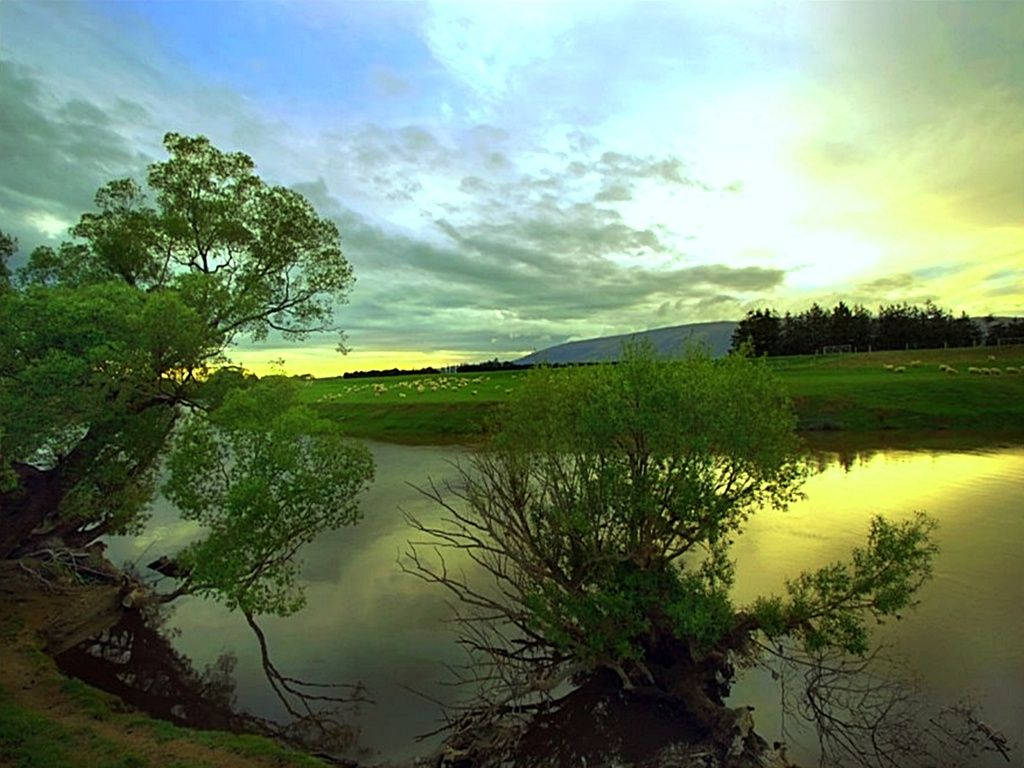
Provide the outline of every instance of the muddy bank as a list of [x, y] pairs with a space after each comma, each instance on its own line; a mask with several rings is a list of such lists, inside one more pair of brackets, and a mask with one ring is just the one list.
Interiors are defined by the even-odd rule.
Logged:
[[314, 768], [328, 763], [258, 735], [217, 731], [198, 732], [147, 716], [121, 698], [62, 674], [50, 654], [73, 648], [97, 634], [106, 632], [132, 610], [133, 583], [111, 570], [98, 567], [85, 577], [40, 560], [0, 560], [0, 764], [39, 768], [161, 768], [168, 765], [177, 768], [247, 768], [264, 766]]

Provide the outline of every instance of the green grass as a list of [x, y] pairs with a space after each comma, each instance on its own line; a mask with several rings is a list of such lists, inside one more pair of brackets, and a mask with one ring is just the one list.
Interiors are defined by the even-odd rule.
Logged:
[[146, 759], [130, 752], [126, 753], [122, 747], [86, 728], [73, 728], [65, 726], [53, 719], [14, 704], [0, 689], [0, 763], [21, 768], [67, 768], [74, 765], [83, 768], [144, 768], [150, 764]]
[[[915, 431], [944, 430], [1024, 434], [1024, 374], [980, 375], [968, 373], [968, 367], [990, 367], [1024, 366], [1024, 349], [1007, 347], [992, 349], [922, 350], [906, 352], [886, 352], [845, 355], [778, 358], [769, 361], [793, 397], [800, 428], [806, 430], [834, 429], [852, 432], [899, 430]], [[960, 372], [950, 375], [939, 370], [940, 363], [951, 366]], [[886, 365], [906, 367], [905, 373], [897, 373], [886, 369]]]
[[[841, 432], [859, 441], [892, 442], [892, 432], [902, 433], [913, 443], [926, 434], [941, 432], [973, 436], [973, 441], [1024, 440], [1024, 374], [969, 375], [968, 367], [1024, 367], [1024, 347], [1012, 347], [895, 351], [843, 355], [783, 357], [768, 360], [793, 398], [800, 430], [806, 433]], [[303, 397], [350, 436], [406, 443], [437, 443], [471, 442], [483, 438], [489, 417], [523, 380], [524, 372], [504, 371], [491, 373], [405, 376], [367, 379], [321, 379], [306, 383]], [[940, 363], [960, 370], [952, 375], [939, 371]], [[888, 372], [886, 365], [907, 367], [905, 373]]]
[[92, 687], [77, 679], [68, 678], [61, 681], [60, 690], [71, 698], [80, 709], [94, 719], [99, 720], [108, 720], [115, 712], [123, 712], [127, 710], [122, 701], [117, 697]]
[[[55, 718], [19, 705], [0, 686], [0, 765], [26, 768], [148, 768], [150, 761], [88, 727], [68, 725]], [[258, 760], [258, 765], [291, 766], [295, 768], [323, 768], [321, 761], [262, 736], [214, 731], [200, 731], [184, 728], [145, 716], [120, 714], [126, 709], [117, 698], [72, 679], [61, 682], [60, 691], [71, 699], [78, 710], [92, 719], [111, 722], [123, 733], [144, 729], [157, 744], [180, 740]], [[216, 763], [179, 759], [172, 764], [179, 768], [211, 768]]]
[[214, 749], [231, 752], [245, 757], [265, 758], [277, 765], [301, 768], [322, 768], [322, 762], [310, 756], [287, 747], [266, 737], [252, 734], [238, 734], [221, 731], [202, 731], [181, 727], [169, 722], [142, 716], [136, 716], [125, 721], [128, 727], [146, 729], [157, 743], [165, 743], [179, 739], [204, 745]]
[[310, 381], [305, 396], [309, 401], [322, 402], [401, 405], [410, 403], [446, 405], [457, 403], [497, 402], [505, 399], [527, 373], [523, 371], [502, 371], [487, 373], [439, 374], [352, 379], [335, 378]]
[[491, 373], [385, 377], [366, 379], [321, 379], [306, 383], [303, 398], [350, 436], [406, 443], [444, 444], [477, 440], [483, 437], [488, 417], [513, 392], [526, 374], [521, 371], [504, 371]]

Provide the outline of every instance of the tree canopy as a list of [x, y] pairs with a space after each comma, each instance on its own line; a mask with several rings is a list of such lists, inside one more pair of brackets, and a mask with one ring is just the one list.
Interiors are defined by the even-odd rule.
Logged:
[[[25, 554], [51, 542], [82, 548], [102, 535], [136, 530], [154, 493], [160, 464], [170, 455], [172, 496], [185, 514], [205, 524], [210, 536], [182, 555], [197, 572], [188, 584], [247, 609], [286, 612], [297, 604], [291, 584], [293, 541], [306, 541], [316, 529], [355, 522], [353, 499], [373, 474], [368, 453], [318, 428], [283, 382], [258, 384], [228, 361], [231, 345], [241, 338], [262, 339], [272, 332], [293, 339], [315, 332], [337, 332], [333, 310], [346, 299], [354, 278], [334, 223], [320, 216], [300, 193], [262, 181], [247, 154], [220, 151], [205, 138], [168, 133], [163, 141], [170, 158], [149, 166], [146, 188], [129, 178], [113, 180], [97, 191], [94, 211], [83, 214], [67, 243], [33, 250], [24, 266], [0, 287], [0, 557]], [[207, 487], [211, 477], [225, 478], [219, 494], [200, 500], [184, 491], [188, 485]], [[200, 573], [197, 553], [220, 558], [220, 572]], [[0, 241], [4, 262], [15, 245], [6, 235]], [[259, 411], [275, 415], [268, 420], [244, 417]]]
[[774, 356], [781, 355], [815, 354], [830, 346], [848, 346], [851, 351], [972, 346], [983, 340], [994, 344], [1000, 333], [989, 330], [983, 335], [981, 327], [964, 313], [958, 318], [927, 300], [922, 308], [904, 303], [880, 306], [876, 316], [860, 304], [851, 308], [841, 301], [829, 311], [815, 303], [809, 308], [794, 315], [788, 312], [782, 316], [771, 309], [750, 310], [738, 324], [732, 335], [732, 352], [748, 343], [756, 355]]
[[[935, 548], [928, 537], [933, 524], [924, 515], [900, 524], [875, 519], [864, 547], [853, 552], [851, 561], [794, 577], [785, 595], [766, 596], [745, 607], [733, 604], [730, 547], [754, 512], [781, 511], [798, 496], [807, 471], [796, 436], [790, 404], [767, 366], [736, 355], [717, 361], [696, 350], [679, 360], [658, 360], [649, 348], [631, 346], [618, 364], [567, 370], [535, 370], [502, 412], [496, 440], [461, 467], [459, 483], [425, 492], [448, 512], [442, 524], [413, 523], [427, 538], [410, 546], [406, 568], [424, 579], [444, 585], [457, 597], [462, 640], [488, 672], [473, 671], [482, 699], [493, 712], [546, 695], [561, 683], [611, 671], [622, 688], [677, 700], [711, 733], [727, 734], [736, 715], [723, 706], [738, 663], [757, 656], [756, 639], [794, 638], [811, 650], [832, 647], [859, 654], [867, 649], [867, 619], [883, 619], [907, 607], [928, 575]], [[484, 575], [464, 576], [460, 563], [468, 556]]]

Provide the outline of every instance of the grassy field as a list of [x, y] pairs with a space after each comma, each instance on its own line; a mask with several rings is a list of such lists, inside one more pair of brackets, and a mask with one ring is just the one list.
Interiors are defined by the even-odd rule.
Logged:
[[[1024, 369], [1024, 347], [897, 351], [823, 356], [803, 356], [768, 359], [768, 365], [775, 370], [793, 398], [800, 429], [813, 439], [835, 440], [841, 434], [864, 444], [913, 444], [945, 433], [956, 434], [975, 443], [1024, 441], [1024, 372], [1009, 373], [1007, 367]], [[352, 436], [408, 443], [472, 442], [485, 436], [488, 417], [528, 374], [516, 371], [468, 374], [445, 374], [365, 379], [321, 379], [308, 382], [303, 397]], [[971, 367], [1000, 369], [1001, 374], [968, 373]], [[952, 366], [958, 373], [942, 372], [939, 365]], [[902, 373], [886, 368], [904, 366]]]

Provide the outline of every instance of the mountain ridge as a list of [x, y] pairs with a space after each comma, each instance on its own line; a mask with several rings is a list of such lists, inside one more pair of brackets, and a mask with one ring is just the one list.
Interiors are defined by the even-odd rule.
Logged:
[[705, 343], [714, 357], [725, 356], [731, 345], [732, 333], [739, 323], [735, 321], [715, 321], [669, 326], [609, 336], [565, 342], [532, 353], [514, 361], [521, 365], [545, 363], [555, 364], [608, 361], [617, 359], [623, 343], [632, 340], [646, 340], [650, 342], [659, 356], [668, 356], [680, 353], [688, 342]]

